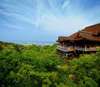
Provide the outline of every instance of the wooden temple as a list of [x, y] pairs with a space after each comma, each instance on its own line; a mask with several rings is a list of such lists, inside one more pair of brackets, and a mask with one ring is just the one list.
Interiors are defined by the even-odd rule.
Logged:
[[59, 54], [63, 56], [68, 56], [68, 57], [72, 56], [70, 57], [75, 56], [79, 56], [81, 54], [89, 53], [93, 53], [97, 52], [97, 49], [100, 48], [100, 24], [94, 24], [96, 25], [89, 26], [84, 29], [69, 36], [62, 36], [58, 37], [58, 41], [57, 39], [58, 45], [57, 50]]

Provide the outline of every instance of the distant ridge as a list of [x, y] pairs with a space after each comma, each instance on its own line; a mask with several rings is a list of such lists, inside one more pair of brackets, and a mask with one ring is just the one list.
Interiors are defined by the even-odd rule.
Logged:
[[56, 43], [53, 41], [0, 41], [0, 43], [15, 44], [28, 45], [36, 44], [37, 45], [50, 45]]

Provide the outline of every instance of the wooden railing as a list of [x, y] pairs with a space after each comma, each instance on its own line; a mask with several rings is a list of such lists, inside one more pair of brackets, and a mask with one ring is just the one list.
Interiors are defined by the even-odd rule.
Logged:
[[96, 47], [88, 47], [90, 48], [84, 47], [85, 48], [79, 47], [68, 47], [62, 46], [58, 46], [57, 49], [65, 52], [76, 51], [76, 50], [79, 51], [96, 51]]
[[89, 48], [85, 48], [85, 51], [96, 51], [96, 47], [91, 47]]
[[57, 49], [65, 52], [74, 51], [75, 51], [75, 48], [73, 47], [68, 47], [62, 46], [58, 46]]
[[83, 48], [79, 47], [75, 47], [76, 50], [83, 51], [96, 51], [96, 47], [88, 47], [90, 48], [85, 47]]

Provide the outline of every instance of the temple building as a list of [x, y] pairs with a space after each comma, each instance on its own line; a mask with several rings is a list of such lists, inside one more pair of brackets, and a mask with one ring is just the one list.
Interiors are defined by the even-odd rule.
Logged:
[[68, 57], [73, 56], [79, 56], [81, 54], [89, 53], [93, 53], [97, 52], [97, 51], [100, 47], [100, 24], [94, 24], [96, 25], [89, 26], [84, 29], [69, 36], [59, 36], [57, 41], [58, 43], [57, 51], [58, 51], [60, 55], [65, 56], [70, 56]]

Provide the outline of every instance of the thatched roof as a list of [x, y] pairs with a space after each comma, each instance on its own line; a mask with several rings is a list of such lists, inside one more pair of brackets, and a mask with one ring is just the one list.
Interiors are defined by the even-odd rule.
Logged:
[[85, 39], [87, 40], [100, 42], [100, 24], [94, 24], [96, 25], [89, 26], [84, 29], [69, 36], [62, 36], [58, 37], [58, 42], [69, 41], [77, 41]]

